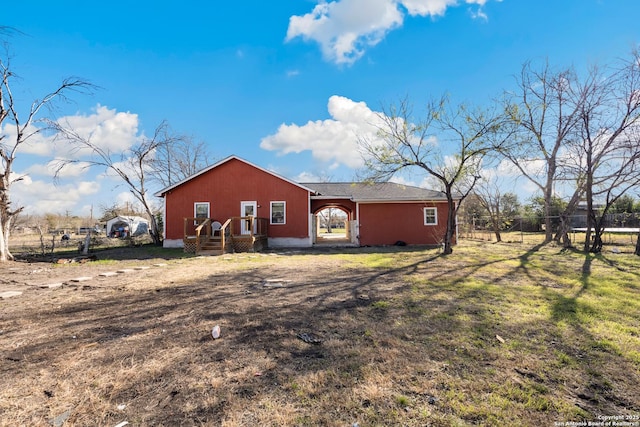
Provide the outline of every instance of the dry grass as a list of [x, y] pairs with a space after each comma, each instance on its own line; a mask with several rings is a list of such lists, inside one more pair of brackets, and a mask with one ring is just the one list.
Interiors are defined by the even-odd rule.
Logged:
[[[514, 425], [549, 425], [561, 421], [597, 420], [598, 415], [634, 415], [640, 412], [640, 258], [627, 254], [584, 255], [552, 247], [464, 242], [447, 258], [433, 250], [414, 248], [365, 248], [340, 251], [310, 251], [165, 260], [167, 266], [116, 279], [94, 280], [86, 285], [48, 290], [27, 287], [33, 275], [19, 275], [20, 263], [0, 267], [0, 273], [17, 283], [24, 279], [24, 295], [0, 302], [0, 377], [0, 425], [48, 425], [63, 414], [64, 426], [113, 425], [125, 420], [134, 425], [304, 426], [396, 425], [411, 426]], [[55, 268], [56, 276], [87, 274], [115, 267], [107, 263], [103, 265]], [[155, 263], [160, 252], [140, 255], [146, 248], [131, 249], [135, 262]], [[323, 343], [310, 345], [296, 336], [304, 332], [320, 337]], [[284, 278], [283, 287], [264, 287], [265, 279]], [[215, 324], [221, 325], [222, 337], [214, 341], [209, 333]]]

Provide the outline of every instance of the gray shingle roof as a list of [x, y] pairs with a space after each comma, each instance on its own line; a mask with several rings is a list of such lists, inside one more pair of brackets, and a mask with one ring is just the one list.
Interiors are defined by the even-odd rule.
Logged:
[[301, 183], [303, 186], [313, 190], [312, 198], [339, 198], [352, 200], [357, 202], [376, 201], [435, 201], [446, 200], [446, 196], [443, 192], [389, 182], [373, 183], [356, 182], [350, 183], [344, 183], [325, 182], [321, 183]]

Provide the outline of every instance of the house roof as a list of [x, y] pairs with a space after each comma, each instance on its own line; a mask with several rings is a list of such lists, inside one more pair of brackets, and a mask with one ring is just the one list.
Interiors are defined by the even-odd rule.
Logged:
[[155, 193], [155, 197], [163, 197], [168, 192], [174, 189], [196, 177], [206, 173], [215, 168], [234, 159], [244, 163], [276, 177], [305, 190], [310, 192], [314, 191], [300, 184], [278, 174], [263, 168], [236, 156], [232, 155], [220, 161], [201, 170], [186, 178]]
[[340, 183], [326, 182], [321, 183], [303, 183], [302, 185], [313, 190], [312, 199], [347, 199], [357, 202], [426, 201], [446, 201], [446, 196], [444, 192], [437, 191], [390, 182], [369, 183], [363, 182]]
[[372, 183], [362, 182], [347, 182], [339, 183], [333, 182], [311, 183], [298, 183], [247, 161], [234, 155], [232, 155], [199, 171], [192, 175], [155, 193], [156, 197], [162, 197], [168, 192], [193, 179], [210, 171], [223, 164], [235, 159], [310, 192], [313, 199], [347, 199], [356, 202], [381, 202], [404, 201], [446, 201], [446, 197], [443, 192], [389, 182]]

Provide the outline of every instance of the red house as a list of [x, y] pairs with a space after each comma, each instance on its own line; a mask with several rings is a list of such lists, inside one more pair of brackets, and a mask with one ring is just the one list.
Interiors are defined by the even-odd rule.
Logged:
[[180, 182], [161, 190], [156, 196], [164, 198], [164, 247], [184, 247], [186, 251], [218, 253], [231, 250], [242, 251], [259, 249], [263, 247], [310, 247], [323, 242], [318, 235], [318, 223], [316, 215], [325, 208], [337, 208], [346, 214], [346, 238], [331, 243], [355, 246], [391, 245], [401, 242], [410, 245], [437, 245], [442, 242], [446, 228], [447, 202], [444, 193], [395, 183], [298, 183], [234, 156], [230, 156]]

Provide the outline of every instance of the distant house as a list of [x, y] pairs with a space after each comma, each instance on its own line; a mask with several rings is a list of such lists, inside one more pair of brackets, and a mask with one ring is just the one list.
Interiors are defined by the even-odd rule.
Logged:
[[436, 245], [442, 242], [446, 228], [447, 202], [444, 193], [395, 183], [298, 183], [235, 156], [231, 156], [185, 179], [158, 192], [156, 196], [164, 198], [164, 247], [183, 247], [189, 251], [220, 253], [225, 250], [253, 250], [262, 247], [310, 247], [319, 243], [317, 213], [328, 207], [339, 209], [346, 214], [346, 240], [332, 243], [357, 246], [392, 245], [400, 242], [410, 245]]

